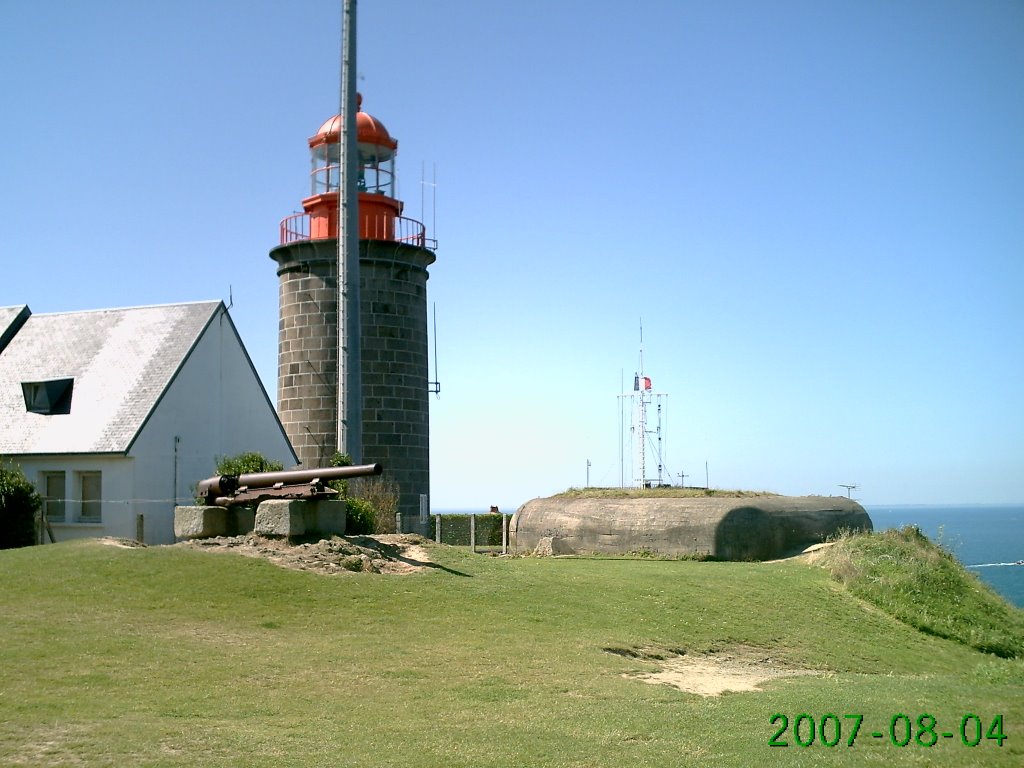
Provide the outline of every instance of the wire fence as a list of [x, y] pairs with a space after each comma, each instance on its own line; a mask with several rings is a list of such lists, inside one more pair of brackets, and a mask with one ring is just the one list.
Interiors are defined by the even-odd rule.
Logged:
[[430, 515], [429, 525], [436, 543], [457, 546], [468, 546], [475, 552], [482, 551], [508, 553], [508, 538], [510, 515], [503, 513], [485, 513], [481, 514], [454, 514]]

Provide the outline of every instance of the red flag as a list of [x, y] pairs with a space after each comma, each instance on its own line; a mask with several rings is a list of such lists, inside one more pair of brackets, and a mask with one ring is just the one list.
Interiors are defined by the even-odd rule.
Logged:
[[650, 378], [645, 376], [644, 378], [643, 376], [644, 386], [644, 390], [651, 390], [652, 386], [652, 383]]

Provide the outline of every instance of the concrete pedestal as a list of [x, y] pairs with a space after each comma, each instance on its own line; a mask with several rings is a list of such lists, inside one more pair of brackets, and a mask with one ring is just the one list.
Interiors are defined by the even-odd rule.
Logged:
[[341, 501], [267, 500], [260, 503], [256, 511], [254, 532], [261, 536], [288, 538], [316, 535], [328, 536], [333, 535], [344, 535], [346, 526], [347, 512], [347, 503]]
[[189, 539], [206, 538], [229, 535], [229, 512], [227, 508], [218, 506], [176, 506], [174, 510], [174, 536], [179, 539]]

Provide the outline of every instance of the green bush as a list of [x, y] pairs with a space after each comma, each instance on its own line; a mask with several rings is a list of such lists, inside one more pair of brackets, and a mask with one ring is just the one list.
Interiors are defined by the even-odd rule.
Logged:
[[[395, 533], [394, 517], [398, 507], [399, 494], [398, 487], [391, 479], [380, 477], [358, 477], [351, 480], [340, 479], [331, 481], [327, 485], [338, 491], [340, 499], [345, 499], [348, 503], [346, 530], [348, 534], [357, 535]], [[335, 451], [329, 462], [330, 467], [344, 467], [353, 465], [351, 456]]]
[[374, 517], [372, 533], [379, 534], [396, 533], [395, 519], [399, 501], [399, 489], [397, 483], [390, 478], [381, 476], [352, 478], [348, 488], [350, 496], [367, 502], [373, 510]]
[[282, 463], [277, 461], [268, 459], [258, 452], [246, 452], [235, 456], [227, 457], [220, 457], [217, 461], [215, 472], [218, 475], [226, 475], [235, 476], [249, 473], [281, 471], [284, 467]]
[[360, 498], [347, 498], [347, 507], [346, 535], [361, 535], [372, 534], [376, 532], [376, 511], [370, 501]]
[[0, 549], [6, 549], [33, 545], [36, 540], [35, 517], [41, 506], [42, 500], [19, 467], [0, 465]]

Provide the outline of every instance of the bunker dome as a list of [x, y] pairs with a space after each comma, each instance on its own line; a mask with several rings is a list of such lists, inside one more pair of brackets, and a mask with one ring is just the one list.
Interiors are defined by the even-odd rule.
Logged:
[[872, 531], [871, 519], [861, 505], [845, 497], [799, 496], [766, 496], [674, 498], [670, 497], [588, 498], [549, 497], [530, 500], [517, 510], [510, 525], [513, 550], [521, 554], [548, 543], [554, 554], [622, 554], [648, 552], [663, 556], [705, 556], [723, 560], [764, 560], [782, 556], [823, 541], [845, 529]]

